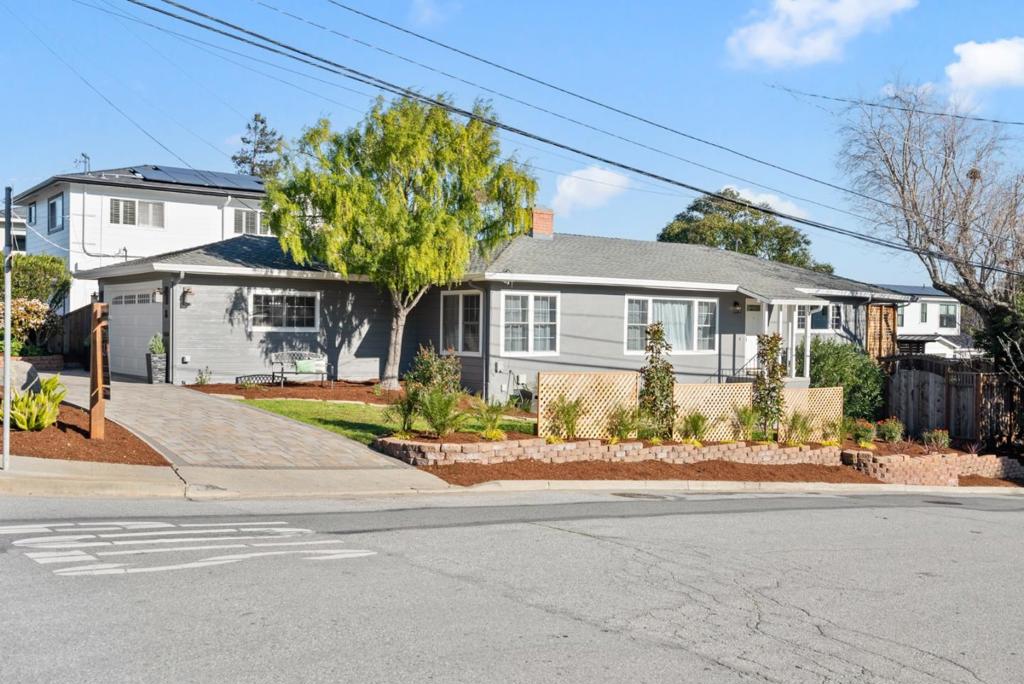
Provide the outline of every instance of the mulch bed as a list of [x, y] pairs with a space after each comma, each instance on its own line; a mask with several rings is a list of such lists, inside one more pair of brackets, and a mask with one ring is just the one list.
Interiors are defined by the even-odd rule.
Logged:
[[700, 480], [723, 481], [790, 482], [858, 483], [879, 484], [876, 480], [854, 469], [843, 466], [826, 466], [807, 464], [775, 465], [744, 464], [718, 460], [689, 464], [674, 464], [653, 460], [634, 462], [581, 461], [565, 463], [547, 463], [540, 461], [527, 459], [511, 462], [487, 465], [466, 463], [436, 466], [423, 466], [422, 469], [452, 484], [466, 486], [494, 480]]
[[62, 404], [57, 423], [39, 432], [22, 432], [11, 429], [11, 452], [18, 455], [54, 459], [140, 465], [167, 466], [167, 461], [139, 438], [123, 427], [109, 420], [105, 421], [105, 438], [101, 440], [88, 440], [89, 415], [86, 410], [67, 404]]
[[[891, 443], [880, 441], [874, 441], [872, 453], [882, 456], [889, 455], [900, 455], [921, 456], [933, 453], [966, 453], [951, 446], [941, 449], [927, 448], [918, 442], [910, 441], [904, 441]], [[861, 451], [865, 450], [852, 440], [848, 439], [843, 442], [843, 449]]]
[[[441, 438], [432, 435], [416, 432], [410, 437], [410, 441], [433, 443], [452, 444], [468, 444], [486, 442], [490, 441], [485, 439], [479, 433], [455, 432]], [[506, 432], [506, 440], [511, 440], [534, 439], [536, 435], [516, 432]]]
[[1012, 487], [1024, 487], [1024, 483], [1001, 479], [974, 475], [963, 475], [959, 477], [959, 486]]

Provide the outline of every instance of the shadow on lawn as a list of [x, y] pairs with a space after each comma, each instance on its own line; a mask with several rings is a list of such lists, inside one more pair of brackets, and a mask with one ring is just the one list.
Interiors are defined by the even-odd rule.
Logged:
[[310, 417], [308, 422], [324, 428], [333, 430], [368, 444], [372, 442], [374, 438], [388, 435], [393, 432], [392, 428], [381, 424], [362, 421], [320, 417]]

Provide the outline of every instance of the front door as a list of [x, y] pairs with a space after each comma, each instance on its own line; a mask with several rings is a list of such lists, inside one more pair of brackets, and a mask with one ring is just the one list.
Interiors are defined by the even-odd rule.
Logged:
[[756, 299], [747, 299], [745, 304], [744, 349], [744, 367], [752, 368], [757, 355], [757, 335], [764, 333], [764, 321], [763, 304]]

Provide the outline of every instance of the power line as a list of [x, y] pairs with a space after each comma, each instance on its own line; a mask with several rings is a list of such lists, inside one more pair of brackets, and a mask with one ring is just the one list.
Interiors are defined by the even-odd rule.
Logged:
[[841, 103], [865, 106], [909, 113], [914, 113], [962, 120], [996, 124], [1024, 126], [1024, 121], [1005, 120], [946, 112], [913, 108], [894, 105], [854, 98], [839, 97], [799, 90], [778, 84], [765, 83], [766, 87], [797, 95]]
[[131, 3], [161, 14], [289, 58], [399, 96], [442, 108], [452, 113], [479, 121], [489, 126], [531, 139], [618, 168], [676, 186], [791, 221], [891, 249], [990, 271], [1020, 276], [1024, 273], [1001, 267], [978, 263], [928, 250], [916, 250], [906, 245], [821, 222], [803, 218], [767, 207], [760, 207], [744, 200], [740, 200], [653, 172], [605, 157], [528, 131], [395, 84], [369, 74], [338, 63], [214, 16], [173, 0], [161, 0], [165, 3], [270, 44], [266, 45], [149, 4], [141, 0], [127, 0]]

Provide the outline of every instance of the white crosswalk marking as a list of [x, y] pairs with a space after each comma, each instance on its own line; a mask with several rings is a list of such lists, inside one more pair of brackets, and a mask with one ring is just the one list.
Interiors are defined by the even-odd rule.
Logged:
[[[53, 574], [60, 576], [122, 575], [183, 570], [232, 564], [264, 558], [293, 556], [306, 560], [342, 560], [376, 555], [373, 550], [338, 548], [346, 542], [335, 538], [316, 538], [316, 532], [310, 529], [293, 527], [286, 521], [246, 521], [210, 523], [179, 523], [160, 521], [104, 521], [43, 524], [33, 523], [0, 527], [0, 535], [28, 535], [11, 541], [11, 546], [25, 551], [24, 555], [38, 564], [53, 566]], [[150, 561], [181, 555], [182, 560], [161, 564]], [[238, 553], [222, 554], [230, 549]]]

